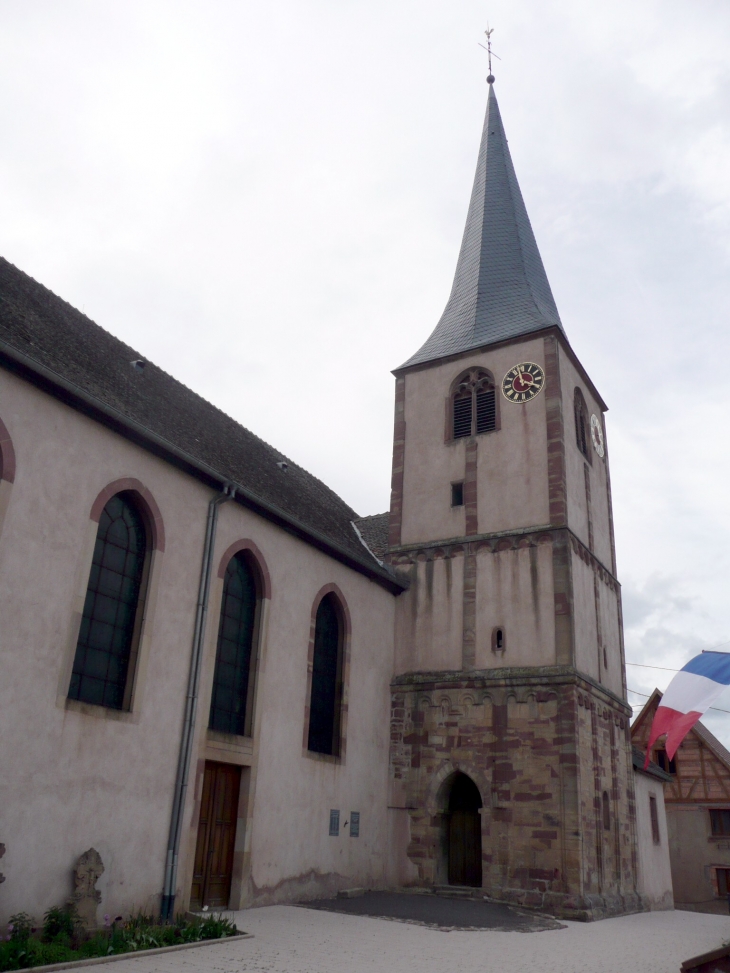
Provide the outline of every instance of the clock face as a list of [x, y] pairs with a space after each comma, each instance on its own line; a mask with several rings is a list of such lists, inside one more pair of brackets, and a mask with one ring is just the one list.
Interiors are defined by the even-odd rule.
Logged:
[[529, 362], [525, 362], [515, 366], [507, 372], [502, 381], [502, 393], [508, 400], [518, 403], [526, 402], [537, 396], [544, 386], [544, 372], [539, 365]]
[[591, 436], [593, 446], [598, 455], [603, 458], [605, 454], [604, 440], [602, 427], [600, 419], [593, 413], [590, 420]]

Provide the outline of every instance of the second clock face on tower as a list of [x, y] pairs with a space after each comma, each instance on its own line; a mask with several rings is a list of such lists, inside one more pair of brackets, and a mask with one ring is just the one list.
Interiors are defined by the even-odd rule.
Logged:
[[523, 362], [510, 369], [505, 375], [502, 381], [502, 393], [510, 401], [520, 403], [528, 401], [535, 397], [544, 388], [544, 372], [540, 366], [531, 362]]

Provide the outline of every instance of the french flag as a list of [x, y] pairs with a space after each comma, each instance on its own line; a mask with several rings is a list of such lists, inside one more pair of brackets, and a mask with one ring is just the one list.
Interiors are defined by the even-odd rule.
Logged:
[[645, 769], [649, 765], [651, 748], [658, 738], [666, 734], [666, 752], [669, 759], [673, 758], [679, 745], [689, 731], [730, 683], [730, 653], [706, 651], [692, 659], [675, 675], [664, 694], [654, 716], [647, 747]]

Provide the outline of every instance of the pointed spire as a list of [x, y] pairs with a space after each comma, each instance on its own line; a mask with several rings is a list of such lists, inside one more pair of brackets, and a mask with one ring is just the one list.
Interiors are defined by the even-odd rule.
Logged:
[[474, 184], [452, 290], [442, 317], [426, 343], [402, 367], [437, 359], [551, 326], [562, 326], [516, 178], [490, 74], [488, 101]]

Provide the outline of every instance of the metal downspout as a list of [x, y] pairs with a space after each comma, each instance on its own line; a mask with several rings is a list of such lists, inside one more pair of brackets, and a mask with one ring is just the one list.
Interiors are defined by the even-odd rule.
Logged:
[[161, 903], [161, 918], [167, 922], [173, 918], [176, 889], [178, 858], [195, 726], [202, 655], [208, 606], [212, 564], [215, 541], [219, 506], [235, 497], [235, 486], [226, 483], [221, 494], [212, 498], [209, 503], [194, 630], [184, 718], [166, 858], [165, 877]]

